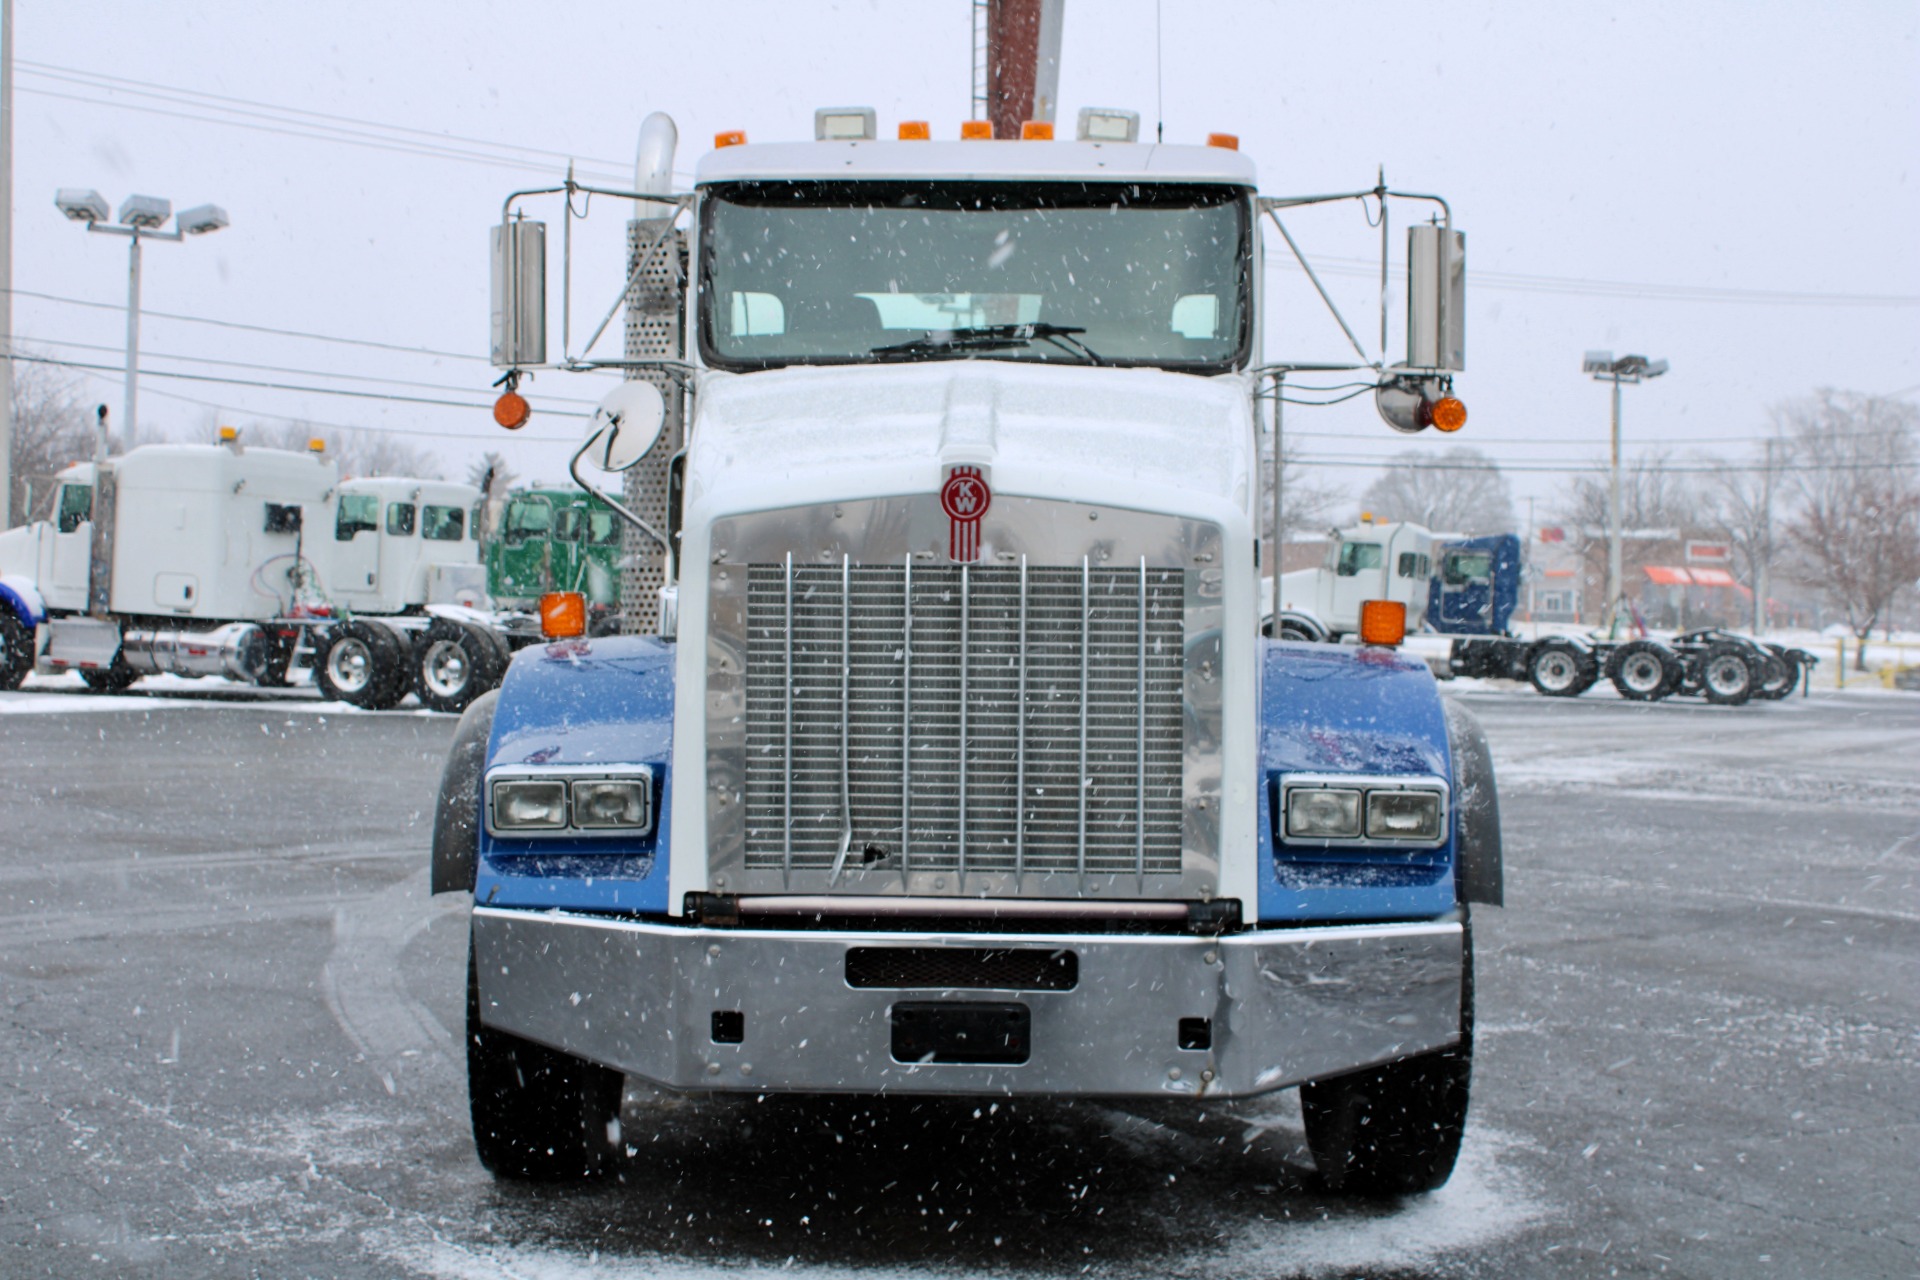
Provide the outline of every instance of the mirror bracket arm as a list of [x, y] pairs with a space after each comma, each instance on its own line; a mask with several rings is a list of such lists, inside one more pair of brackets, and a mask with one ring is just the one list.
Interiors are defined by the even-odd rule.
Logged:
[[605, 433], [606, 427], [592, 433], [573, 455], [569, 463], [569, 474], [586, 492], [604, 502], [616, 513], [659, 545], [671, 560], [674, 549], [668, 539], [619, 501], [581, 475], [579, 464], [588, 451]]

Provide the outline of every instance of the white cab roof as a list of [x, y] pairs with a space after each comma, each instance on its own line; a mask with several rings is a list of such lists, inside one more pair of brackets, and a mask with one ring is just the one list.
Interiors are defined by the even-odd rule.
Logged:
[[967, 181], [1139, 181], [1217, 183], [1251, 188], [1257, 185], [1255, 165], [1241, 153], [1221, 147], [1057, 141], [887, 141], [883, 140], [745, 144], [718, 149], [699, 159], [695, 184], [758, 180], [889, 179]]

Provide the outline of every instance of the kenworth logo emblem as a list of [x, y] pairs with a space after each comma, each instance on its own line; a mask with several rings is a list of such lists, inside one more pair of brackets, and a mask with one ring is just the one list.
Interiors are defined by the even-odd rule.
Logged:
[[977, 560], [979, 553], [979, 521], [990, 506], [991, 493], [982, 470], [975, 466], [950, 466], [940, 492], [940, 504], [950, 520], [949, 556], [954, 562], [963, 563]]

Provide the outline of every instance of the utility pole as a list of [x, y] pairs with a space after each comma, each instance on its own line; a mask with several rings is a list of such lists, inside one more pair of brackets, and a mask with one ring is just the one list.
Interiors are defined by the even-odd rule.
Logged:
[[1027, 120], [1053, 121], [1056, 110], [1064, 0], [986, 0], [985, 87], [986, 108], [997, 138], [1019, 138]]
[[13, 85], [13, 0], [0, 0], [0, 530], [13, 525], [11, 454], [13, 431], [13, 396], [11, 276]]
[[1664, 374], [1670, 368], [1666, 360], [1650, 360], [1643, 355], [1631, 354], [1615, 359], [1610, 351], [1587, 351], [1583, 358], [1583, 370], [1598, 380], [1612, 383], [1610, 447], [1608, 579], [1605, 605], [1609, 639], [1617, 635], [1620, 609], [1623, 599], [1620, 421], [1621, 415], [1621, 383], [1635, 384]]

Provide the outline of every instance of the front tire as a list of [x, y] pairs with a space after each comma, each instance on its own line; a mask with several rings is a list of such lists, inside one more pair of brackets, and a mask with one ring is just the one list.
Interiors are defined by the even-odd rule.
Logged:
[[498, 1178], [534, 1181], [578, 1180], [603, 1176], [615, 1169], [621, 1153], [620, 1108], [625, 1079], [621, 1073], [484, 1025], [480, 1017], [476, 959], [470, 947], [467, 1013], [467, 1055], [471, 1120], [479, 1161]]
[[35, 666], [35, 632], [19, 620], [9, 608], [0, 603], [0, 690], [12, 691], [18, 689]]
[[1456, 1045], [1340, 1077], [1303, 1084], [1300, 1096], [1307, 1138], [1321, 1180], [1333, 1191], [1368, 1198], [1398, 1197], [1434, 1190], [1447, 1182], [1457, 1161], [1468, 1109], [1472, 1053], [1473, 975], [1470, 925], [1463, 956], [1460, 1038]]
[[1654, 701], [1667, 697], [1678, 686], [1684, 674], [1684, 668], [1678, 656], [1665, 646], [1651, 640], [1635, 640], [1621, 646], [1612, 653], [1607, 664], [1606, 674], [1622, 698], [1634, 701]]

